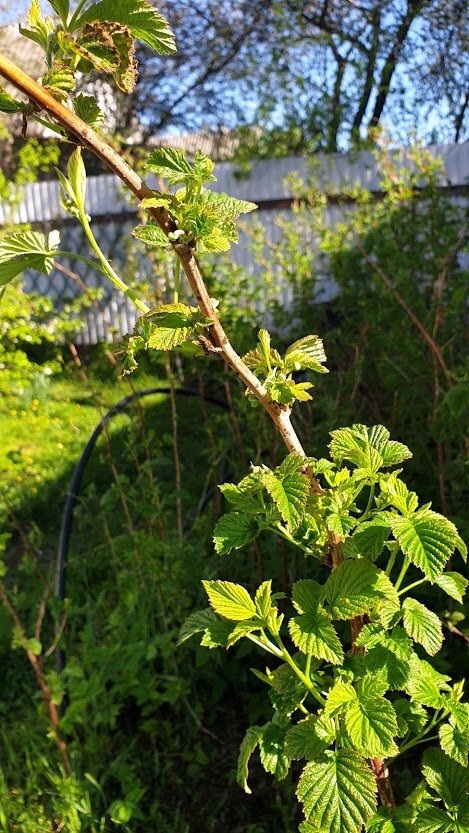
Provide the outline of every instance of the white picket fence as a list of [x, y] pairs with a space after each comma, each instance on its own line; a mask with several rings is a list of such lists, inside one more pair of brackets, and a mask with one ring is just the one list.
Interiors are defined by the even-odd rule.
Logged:
[[[285, 179], [293, 173], [307, 181], [311, 168], [311, 161], [305, 158], [285, 158], [274, 160], [252, 162], [249, 178], [239, 178], [235, 165], [223, 162], [216, 166], [217, 181], [210, 186], [240, 199], [253, 201], [260, 206], [254, 217], [265, 227], [270, 241], [275, 244], [279, 237], [278, 219], [290, 213], [289, 204], [293, 195]], [[128, 253], [129, 232], [136, 223], [135, 205], [125, 197], [118, 179], [114, 175], [89, 176], [87, 194], [87, 210], [91, 217], [95, 234], [101, 246], [115, 264], [125, 269]], [[38, 224], [46, 229], [60, 227], [63, 250], [88, 254], [81, 227], [67, 216], [60, 204], [58, 185], [56, 181], [25, 185], [23, 201], [12, 212], [0, 203], [0, 226], [9, 221]], [[103, 296], [99, 306], [91, 308], [85, 316], [79, 342], [92, 344], [101, 341], [109, 341], [132, 330], [137, 316], [134, 307], [99, 274], [75, 260], [64, 261], [63, 265], [79, 275], [86, 285], [103, 289]], [[373, 156], [365, 151], [355, 154], [314, 157], [314, 176], [329, 195], [344, 184], [361, 186], [373, 192], [380, 191], [380, 170]], [[469, 179], [469, 143], [457, 145], [435, 146], [429, 150], [444, 162], [441, 186], [450, 189], [456, 200], [467, 199], [467, 187]], [[75, 296], [79, 290], [76, 282], [57, 270], [47, 277], [30, 271], [24, 277], [24, 289], [57, 298], [59, 302]], [[241, 233], [239, 244], [231, 249], [234, 263], [255, 272], [257, 268], [245, 234]], [[334, 290], [327, 275], [316, 284], [315, 301], [327, 301]], [[333, 225], [340, 217], [340, 207], [332, 200], [327, 209], [326, 221]], [[290, 301], [290, 289], [278, 273], [278, 289], [285, 305]], [[166, 274], [161, 274], [157, 279], [165, 280]]]

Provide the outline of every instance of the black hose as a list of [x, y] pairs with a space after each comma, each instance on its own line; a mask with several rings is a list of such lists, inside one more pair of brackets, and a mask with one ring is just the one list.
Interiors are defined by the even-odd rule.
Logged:
[[[226, 410], [227, 404], [209, 395], [202, 395], [197, 391], [186, 389], [172, 389], [168, 387], [156, 387], [135, 392], [125, 397], [110, 409], [95, 428], [88, 441], [77, 464], [71, 480], [63, 513], [58, 545], [57, 556], [55, 590], [56, 598], [63, 602], [65, 597], [66, 575], [66, 560], [68, 552], [72, 527], [74, 510], [79, 496], [82, 478], [88, 462], [98, 438], [114, 416], [125, 411], [128, 405], [143, 397], [159, 393], [169, 394], [173, 392], [177, 395], [190, 397], [199, 396], [208, 402]], [[56, 651], [56, 663], [58, 672], [62, 671], [64, 666], [64, 652], [59, 647]], [[208, 498], [207, 496], [204, 505]]]

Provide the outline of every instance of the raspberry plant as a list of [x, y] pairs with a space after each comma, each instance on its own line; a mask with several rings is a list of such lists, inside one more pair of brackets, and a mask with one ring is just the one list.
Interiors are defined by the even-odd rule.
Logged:
[[[276, 534], [322, 565], [323, 582], [304, 578], [291, 586], [291, 605], [267, 580], [251, 596], [241, 584], [212, 580], [204, 582], [210, 607], [192, 614], [181, 629], [181, 642], [200, 633], [203, 646], [229, 648], [243, 638], [251, 641], [258, 655], [266, 653], [268, 665], [253, 670], [267, 688], [273, 712], [268, 724], [248, 728], [240, 750], [237, 781], [248, 793], [248, 762], [257, 748], [264, 769], [278, 779], [285, 778], [293, 761], [305, 761], [296, 791], [306, 815], [300, 833], [405, 833], [461, 833], [469, 829], [468, 773], [469, 704], [462, 702], [463, 683], [438, 672], [425, 657], [434, 657], [443, 643], [442, 623], [416, 596], [427, 582], [460, 602], [468, 582], [460, 573], [444, 569], [456, 549], [466, 559], [466, 550], [453, 523], [420, 501], [401, 478], [401, 466], [412, 453], [382, 426], [354, 425], [331, 432], [329, 459], [307, 456], [290, 421], [292, 408], [311, 398], [311, 382], [297, 381], [296, 372], [326, 373], [326, 358], [321, 338], [311, 334], [294, 342], [282, 356], [272, 345], [268, 331], [261, 329], [257, 346], [241, 359], [231, 345], [218, 316], [217, 304], [209, 295], [195, 257], [198, 252], [223, 252], [237, 241], [236, 219], [256, 206], [210, 190], [214, 165], [201, 151], [191, 163], [180, 150], [160, 149], [150, 153], [146, 168], [177, 191], [151, 190], [94, 128], [104, 121], [95, 99], [75, 92], [77, 74], [95, 70], [111, 75], [120, 89], [131, 93], [136, 80], [135, 39], [142, 40], [158, 52], [174, 51], [174, 42], [166, 22], [147, 0], [83, 0], [72, 14], [68, 0], [50, 0], [56, 17], [42, 18], [38, 0], [33, 1], [23, 34], [44, 48], [46, 69], [39, 85], [1, 55], [0, 73], [28, 98], [26, 103], [0, 88], [0, 110], [40, 121], [77, 146], [69, 161], [67, 175], [59, 173], [63, 206], [81, 222], [94, 257], [79, 257], [104, 274], [134, 302], [141, 314], [133, 334], [122, 344], [123, 372], [132, 372], [142, 350], [169, 350], [188, 341], [198, 342], [207, 353], [219, 355], [275, 423], [289, 454], [275, 470], [257, 465], [238, 483], [221, 487], [231, 511], [221, 517], [214, 531], [215, 550], [222, 556], [247, 545], [262, 533]], [[150, 309], [121, 278], [95, 240], [86, 208], [86, 174], [80, 147], [91, 149], [130, 189], [148, 213], [148, 222], [135, 228], [133, 235], [151, 249], [163, 247], [174, 252], [176, 263], [173, 303]], [[31, 231], [9, 234], [0, 241], [0, 285], [4, 293], [9, 282], [28, 267], [50, 274], [54, 259], [61, 255], [59, 235]], [[433, 742], [424, 750], [421, 784], [396, 808], [389, 769], [406, 750]], [[197, 303], [196, 307], [179, 301], [179, 278], [181, 266]]]

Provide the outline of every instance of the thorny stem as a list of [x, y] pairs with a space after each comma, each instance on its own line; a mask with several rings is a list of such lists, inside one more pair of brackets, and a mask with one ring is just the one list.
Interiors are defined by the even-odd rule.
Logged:
[[[172, 244], [202, 314], [212, 322], [208, 331], [215, 349], [243, 384], [254, 394], [273, 421], [289, 452], [305, 457], [305, 451], [290, 421], [290, 409], [273, 401], [265, 387], [240, 358], [229, 341], [207, 289], [192, 249], [188, 246], [176, 242]], [[0, 53], [0, 74], [31, 100], [40, 110], [44, 110], [80, 144], [92, 151], [110, 170], [114, 172], [139, 200], [153, 196], [153, 192], [115, 150], [92, 129], [69, 109], [55, 99], [40, 85]], [[149, 208], [149, 213], [166, 234], [176, 229], [174, 221], [164, 207]], [[335, 570], [343, 561], [340, 539], [332, 533], [329, 537], [332, 566]], [[356, 617], [351, 621], [352, 645], [355, 650], [355, 641], [364, 623], [363, 617]], [[383, 781], [387, 786], [392, 798], [392, 791], [380, 760], [376, 759], [378, 785]], [[311, 470], [306, 466], [305, 471], [310, 481], [312, 491], [317, 492], [323, 491]], [[303, 674], [295, 665], [287, 651], [286, 661], [293, 664], [295, 673]], [[316, 696], [323, 705], [325, 699], [317, 692]], [[130, 298], [128, 286], [122, 289]], [[310, 691], [311, 681], [307, 681], [307, 686]], [[102, 263], [101, 251], [98, 256]]]

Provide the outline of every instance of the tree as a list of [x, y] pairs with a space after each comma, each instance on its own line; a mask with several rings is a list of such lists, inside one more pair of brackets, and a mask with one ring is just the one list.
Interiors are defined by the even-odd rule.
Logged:
[[164, 60], [143, 48], [139, 57], [141, 73], [136, 107], [151, 130], [215, 128], [254, 124], [287, 132], [292, 152], [322, 149], [332, 152], [363, 144], [374, 127], [384, 125], [395, 139], [402, 139], [413, 128], [422, 138], [461, 142], [467, 130], [467, 81], [469, 65], [467, 47], [468, 9], [461, 0], [361, 0], [287, 0], [281, 3], [270, 0], [235, 0], [174, 3], [166, 0], [161, 8], [173, 27], [179, 47], [179, 53]]

